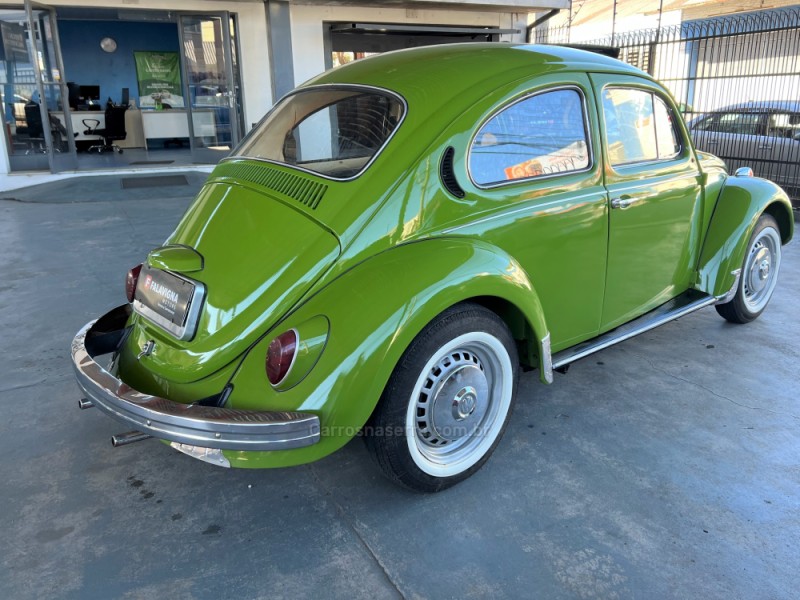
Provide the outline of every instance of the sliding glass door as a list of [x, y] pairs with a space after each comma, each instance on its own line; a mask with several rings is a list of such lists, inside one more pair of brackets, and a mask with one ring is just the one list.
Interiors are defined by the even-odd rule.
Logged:
[[240, 139], [240, 115], [237, 55], [235, 22], [227, 12], [197, 14], [181, 14], [179, 18], [179, 31], [182, 54], [184, 94], [189, 115], [189, 130], [193, 161], [200, 163], [215, 163], [227, 156]]
[[30, 104], [26, 105], [26, 116], [30, 115], [29, 130], [35, 125], [38, 133], [42, 136], [43, 144], [39, 150], [46, 154], [51, 172], [57, 172], [77, 169], [76, 150], [69, 109], [67, 86], [65, 80], [57, 28], [55, 10], [51, 7], [26, 0], [25, 6], [28, 24], [28, 39], [39, 99], [38, 104], [40, 121], [35, 123], [35, 110], [30, 110]]
[[27, 1], [23, 9], [0, 9], [0, 95], [2, 99], [2, 112], [11, 172], [45, 170], [58, 171], [75, 169], [76, 165], [75, 147], [66, 99], [67, 95], [64, 79], [54, 13], [51, 8]]

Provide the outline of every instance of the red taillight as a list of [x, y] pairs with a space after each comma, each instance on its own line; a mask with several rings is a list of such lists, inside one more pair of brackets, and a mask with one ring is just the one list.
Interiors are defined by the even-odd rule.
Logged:
[[136, 288], [139, 276], [143, 264], [139, 264], [131, 269], [127, 274], [126, 279], [125, 288], [126, 286], [126, 295], [129, 302], [133, 303]]
[[285, 378], [289, 371], [293, 362], [297, 349], [297, 344], [298, 340], [297, 333], [293, 330], [288, 330], [272, 340], [268, 348], [266, 362], [266, 370], [268, 379], [272, 385], [277, 385]]

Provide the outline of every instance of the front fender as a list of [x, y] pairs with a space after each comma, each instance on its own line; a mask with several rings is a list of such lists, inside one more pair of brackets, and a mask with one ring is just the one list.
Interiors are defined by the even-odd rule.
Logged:
[[785, 192], [777, 185], [767, 180], [753, 177], [728, 177], [717, 201], [707, 232], [698, 267], [698, 280], [696, 288], [717, 297], [724, 296], [736, 282], [734, 272], [742, 266], [749, 238], [761, 214], [767, 212], [773, 215], [778, 223], [783, 243], [788, 243], [793, 235], [794, 224], [791, 204]]
[[[395, 366], [415, 336], [439, 314], [452, 305], [476, 297], [496, 298], [515, 306], [524, 317], [533, 343], [541, 344], [548, 334], [539, 298], [525, 272], [516, 261], [496, 248], [475, 240], [438, 238], [401, 245], [370, 258], [346, 272], [313, 295], [249, 350], [232, 380], [234, 390], [228, 399], [228, 407], [267, 410], [303, 410], [320, 416], [321, 438], [318, 444], [301, 449], [267, 452], [225, 453], [232, 466], [249, 467], [287, 466], [313, 461], [336, 450], [357, 434], [372, 413]], [[329, 338], [319, 360], [306, 377], [291, 389], [281, 392], [272, 390], [265, 377], [264, 360], [268, 344], [274, 336], [319, 315], [325, 316], [330, 324]]]

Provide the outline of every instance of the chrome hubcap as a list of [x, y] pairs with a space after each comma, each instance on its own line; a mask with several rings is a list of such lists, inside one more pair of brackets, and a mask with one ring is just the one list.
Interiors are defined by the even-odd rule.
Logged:
[[752, 260], [749, 275], [748, 287], [752, 294], [759, 292], [766, 286], [769, 275], [771, 263], [771, 253], [769, 249], [762, 246], [756, 253]]
[[780, 236], [773, 228], [769, 227], [763, 230], [750, 247], [744, 268], [743, 277], [743, 299], [749, 310], [756, 312], [762, 310], [769, 300], [775, 286], [780, 259]]
[[421, 371], [411, 396], [406, 415], [407, 441], [410, 454], [418, 467], [430, 475], [445, 477], [461, 473], [479, 461], [490, 449], [500, 434], [511, 404], [514, 369], [507, 351], [500, 340], [486, 332], [470, 332], [453, 339], [434, 353]]
[[434, 352], [419, 373], [406, 410], [406, 441], [412, 460], [425, 473], [438, 477], [448, 477], [464, 472], [486, 456], [502, 432], [509, 411], [514, 390], [514, 366], [504, 344], [496, 337], [484, 331], [471, 331], [452, 339]]
[[417, 426], [421, 440], [424, 444], [434, 447], [441, 447], [473, 434], [485, 416], [489, 398], [489, 384], [482, 364], [476, 353], [465, 350], [456, 350], [441, 359], [429, 373], [417, 402]]

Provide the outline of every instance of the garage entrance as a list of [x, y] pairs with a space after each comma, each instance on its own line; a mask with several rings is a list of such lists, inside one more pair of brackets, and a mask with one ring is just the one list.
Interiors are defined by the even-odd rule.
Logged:
[[465, 42], [498, 42], [502, 34], [519, 34], [519, 30], [494, 27], [425, 26], [402, 24], [370, 23], [330, 23], [325, 23], [325, 41], [328, 48], [326, 52], [326, 69], [372, 55], [400, 49], [431, 45]]

